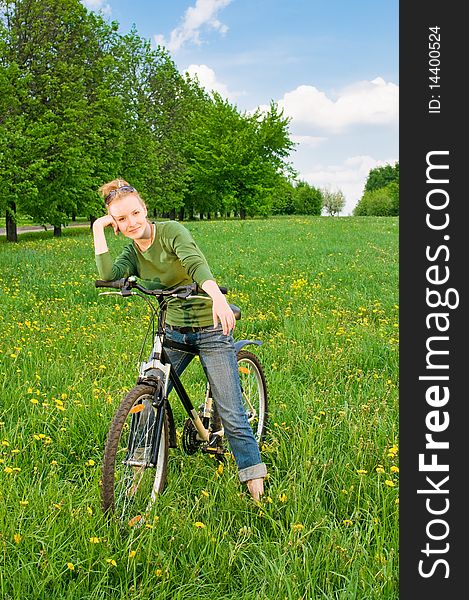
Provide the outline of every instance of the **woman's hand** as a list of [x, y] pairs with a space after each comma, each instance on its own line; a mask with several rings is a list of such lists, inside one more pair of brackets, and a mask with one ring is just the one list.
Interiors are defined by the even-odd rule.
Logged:
[[96, 219], [93, 224], [93, 230], [101, 228], [102, 229], [108, 226], [112, 226], [116, 235], [117, 235], [119, 231], [118, 226], [114, 218], [109, 214], [103, 216]]
[[116, 235], [119, 232], [117, 223], [111, 215], [107, 214], [95, 220], [93, 224], [93, 235], [95, 251], [96, 256], [107, 252], [108, 248], [104, 232], [104, 228], [108, 226], [112, 226]]
[[223, 332], [227, 336], [235, 327], [235, 317], [225, 297], [221, 292], [215, 281], [211, 280], [207, 280], [202, 284], [202, 288], [212, 299], [213, 304], [212, 309], [214, 327], [217, 327], [219, 321], [222, 326]]

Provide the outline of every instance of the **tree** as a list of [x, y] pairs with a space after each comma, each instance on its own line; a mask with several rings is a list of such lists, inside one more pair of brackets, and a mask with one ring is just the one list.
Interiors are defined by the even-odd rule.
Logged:
[[[105, 25], [101, 18], [88, 12], [78, 0], [7, 0], [0, 2], [2, 29], [2, 80], [7, 79], [8, 111], [2, 118], [2, 159], [0, 170], [7, 183], [7, 215], [13, 212], [12, 207], [32, 216], [37, 222], [54, 224], [54, 235], [60, 235], [62, 225], [87, 206], [96, 204], [96, 197], [91, 192], [96, 182], [96, 173], [105, 165], [109, 165], [109, 158], [104, 159], [104, 142], [109, 143], [104, 135], [117, 121], [112, 116], [116, 109], [103, 74], [114, 70], [110, 64], [112, 60], [106, 47], [116, 28]], [[114, 153], [108, 146], [106, 156], [111, 157]]]
[[295, 188], [290, 178], [286, 177], [282, 177], [272, 196], [271, 210], [273, 214], [284, 215], [290, 215], [295, 213]]
[[334, 216], [339, 214], [343, 209], [345, 205], [345, 197], [342, 191], [340, 190], [333, 192], [328, 189], [322, 190], [323, 201], [323, 205], [329, 215]]
[[365, 192], [363, 196], [353, 211], [354, 216], [397, 216], [399, 213], [399, 186], [393, 182], [384, 187]]
[[267, 113], [241, 114], [236, 108], [214, 91], [212, 97], [205, 94], [192, 121], [192, 135], [188, 138], [186, 146], [190, 177], [186, 197], [188, 204], [200, 213], [223, 212], [233, 211], [241, 216], [265, 215], [270, 212], [273, 197], [284, 176], [289, 170], [289, 166], [285, 159], [293, 145], [288, 136], [288, 121], [273, 103]]
[[365, 190], [363, 195], [353, 212], [355, 216], [399, 216], [399, 164], [397, 161], [394, 166], [388, 165], [370, 170], [365, 186]]
[[299, 181], [295, 189], [294, 196], [294, 200], [295, 214], [299, 214], [320, 215], [323, 207], [323, 195], [320, 189], [314, 187], [304, 181]]
[[379, 189], [384, 187], [390, 183], [399, 183], [399, 164], [397, 161], [394, 166], [388, 164], [384, 166], [371, 169], [368, 175], [365, 185], [365, 192]]

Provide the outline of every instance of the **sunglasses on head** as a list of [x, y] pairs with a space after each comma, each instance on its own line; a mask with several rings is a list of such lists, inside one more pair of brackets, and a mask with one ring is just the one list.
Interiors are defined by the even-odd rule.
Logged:
[[134, 187], [127, 185], [119, 187], [113, 190], [106, 196], [104, 200], [107, 206], [117, 193], [124, 192], [129, 192], [127, 193], [136, 192], [136, 190]]

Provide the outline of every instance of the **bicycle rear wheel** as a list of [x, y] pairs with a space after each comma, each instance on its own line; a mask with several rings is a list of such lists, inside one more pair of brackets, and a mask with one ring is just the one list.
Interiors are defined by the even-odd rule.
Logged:
[[155, 388], [145, 385], [136, 385], [123, 399], [115, 415], [110, 427], [105, 447], [102, 474], [102, 508], [105, 513], [113, 514], [121, 520], [132, 526], [144, 520], [158, 494], [162, 492], [166, 482], [169, 447], [169, 434], [168, 419], [162, 403], [160, 407], [154, 408]]
[[265, 436], [268, 417], [268, 400], [266, 380], [261, 363], [256, 355], [246, 350], [241, 350], [237, 353], [238, 369], [242, 392], [243, 403], [245, 407], [254, 435], [260, 446], [263, 441]]

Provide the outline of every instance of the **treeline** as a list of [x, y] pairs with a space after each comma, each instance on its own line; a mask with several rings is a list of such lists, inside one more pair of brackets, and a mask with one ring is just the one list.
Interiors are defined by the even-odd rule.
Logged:
[[399, 164], [397, 161], [394, 165], [387, 165], [370, 170], [365, 186], [364, 193], [362, 197], [354, 209], [353, 216], [399, 216]]
[[6, 218], [8, 240], [16, 240], [16, 222], [18, 215], [30, 216], [37, 223], [54, 225], [54, 235], [60, 235], [61, 227], [80, 215], [93, 219], [103, 213], [102, 203], [96, 191], [103, 182], [119, 177], [125, 178], [141, 192], [152, 214], [183, 218], [235, 215], [240, 217], [269, 214], [276, 211], [275, 203], [285, 190], [292, 188], [295, 174], [287, 159], [294, 145], [289, 136], [287, 120], [273, 102], [266, 112], [244, 113], [216, 94], [207, 94], [195, 80], [180, 74], [171, 58], [163, 48], [154, 48], [133, 29], [126, 35], [119, 33], [119, 26], [86, 9], [79, 0], [0, 0], [0, 175], [2, 183], [0, 209]]

